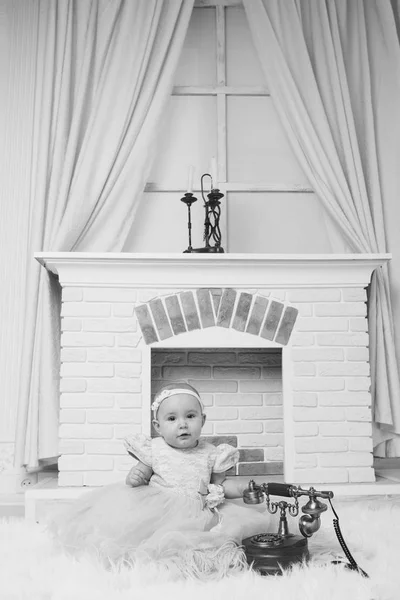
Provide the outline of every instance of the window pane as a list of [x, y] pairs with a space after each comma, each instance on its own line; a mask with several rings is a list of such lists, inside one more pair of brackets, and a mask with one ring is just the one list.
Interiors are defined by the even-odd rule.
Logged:
[[301, 184], [308, 185], [307, 179], [296, 159], [287, 139], [270, 97], [245, 97], [233, 96], [227, 98], [228, 164], [228, 180], [237, 182]]
[[203, 96], [173, 96], [170, 100], [169, 106], [166, 112], [157, 148], [157, 153], [149, 181], [165, 187], [186, 190], [189, 165], [194, 165], [193, 187], [199, 189], [201, 173], [209, 172], [212, 155], [216, 157], [216, 130], [216, 98]]
[[[185, 204], [180, 201], [181, 193], [144, 193], [141, 201], [128, 239], [124, 247], [124, 252], [174, 252], [181, 253], [188, 248], [187, 208]], [[192, 219], [192, 247], [203, 247], [204, 210], [200, 195], [197, 194], [198, 201], [191, 207]]]
[[256, 50], [254, 46], [244, 9], [237, 7], [226, 8], [226, 50], [227, 72], [227, 84], [231, 86], [238, 85], [259, 85], [266, 86], [265, 78], [260, 65]]
[[333, 224], [326, 214], [325, 210], [318, 198], [314, 194], [292, 193], [250, 193], [229, 193], [227, 202], [228, 234], [229, 252], [256, 253], [328, 253], [333, 251], [331, 242], [336, 232]]
[[175, 86], [186, 86], [195, 85], [200, 86], [216, 84], [216, 25], [215, 8], [195, 8], [190, 19], [189, 26], [175, 77]]

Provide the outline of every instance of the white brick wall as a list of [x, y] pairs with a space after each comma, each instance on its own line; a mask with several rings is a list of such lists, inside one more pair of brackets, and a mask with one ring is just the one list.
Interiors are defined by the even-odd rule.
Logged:
[[[294, 438], [293, 474], [295, 484], [373, 481], [374, 475], [372, 465], [372, 437], [366, 294], [364, 288], [278, 290], [258, 290], [261, 295], [279, 298], [298, 306], [300, 312], [289, 346], [285, 350], [292, 366], [284, 401], [294, 408], [289, 412]], [[131, 463], [124, 452], [120, 439], [129, 432], [141, 431], [143, 415], [142, 406], [148, 385], [143, 385], [144, 344], [134, 313], [135, 305], [168, 292], [151, 289], [99, 288], [71, 288], [63, 288], [60, 438], [60, 485], [99, 485], [120, 479]], [[242, 448], [263, 448], [265, 460], [280, 461], [283, 457], [282, 376], [274, 366], [267, 373], [258, 365], [241, 365], [243, 377], [238, 377], [231, 365], [187, 365], [184, 375], [201, 391], [209, 416], [203, 433], [210, 435], [236, 434]], [[178, 375], [173, 365], [154, 365], [153, 377], [173, 378]], [[182, 347], [187, 348], [183, 334]]]
[[[373, 481], [372, 455], [370, 379], [366, 307], [366, 293], [365, 289], [350, 288], [341, 290], [302, 290], [288, 292], [289, 300], [296, 302], [313, 302], [312, 318], [302, 319], [296, 331], [311, 331], [313, 337], [307, 338], [305, 333], [297, 333], [293, 340], [291, 355], [294, 364], [292, 385], [296, 391], [293, 397], [294, 411], [295, 458], [296, 482], [340, 482]], [[296, 365], [314, 364], [316, 377], [310, 378], [306, 369], [299, 369]], [[313, 459], [308, 462], [309, 455]]]

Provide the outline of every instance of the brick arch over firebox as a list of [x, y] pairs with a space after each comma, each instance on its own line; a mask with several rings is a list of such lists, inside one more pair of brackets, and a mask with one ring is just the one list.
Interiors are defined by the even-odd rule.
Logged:
[[240, 332], [245, 332], [284, 345], [288, 344], [298, 313], [297, 308], [286, 304], [274, 298], [244, 291], [239, 292], [232, 288], [200, 288], [194, 291], [189, 290], [170, 295], [156, 297], [148, 302], [136, 306], [135, 311], [144, 341], [148, 345], [186, 332], [213, 327], [231, 328]]

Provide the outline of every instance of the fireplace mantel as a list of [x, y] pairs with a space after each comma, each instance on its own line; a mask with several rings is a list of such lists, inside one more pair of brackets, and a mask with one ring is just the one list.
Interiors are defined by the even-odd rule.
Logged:
[[[118, 480], [129, 465], [121, 455], [121, 438], [131, 432], [150, 434], [150, 406], [153, 381], [172, 378], [193, 380], [208, 397], [207, 435], [235, 435], [239, 448], [247, 452], [256, 448], [266, 469], [283, 454], [285, 479], [295, 483], [370, 483], [375, 481], [372, 451], [372, 419], [366, 289], [376, 268], [385, 266], [391, 258], [391, 254], [309, 254], [305, 255], [73, 253], [42, 252], [34, 256], [47, 270], [58, 276], [62, 289], [61, 330], [59, 485], [63, 487], [95, 486]], [[196, 349], [233, 349], [235, 368], [202, 367], [190, 362], [180, 370], [171, 357], [160, 368], [152, 364], [152, 350], [167, 350], [178, 347], [192, 353]], [[266, 367], [243, 368], [241, 352], [250, 348], [260, 351], [276, 349], [282, 360], [277, 372]], [[238, 474], [250, 473], [248, 469], [258, 468], [257, 459], [254, 464], [238, 464]]]
[[188, 288], [207, 286], [246, 288], [259, 288], [261, 282], [265, 288], [332, 287], [366, 287], [370, 280], [372, 272], [378, 267], [387, 263], [391, 258], [391, 254], [304, 254], [300, 255], [282, 254], [151, 254], [117, 253], [42, 252], [35, 254], [35, 258], [48, 270], [57, 275], [62, 286], [117, 286], [142, 288], [155, 287], [159, 289], [170, 288], [171, 284]]

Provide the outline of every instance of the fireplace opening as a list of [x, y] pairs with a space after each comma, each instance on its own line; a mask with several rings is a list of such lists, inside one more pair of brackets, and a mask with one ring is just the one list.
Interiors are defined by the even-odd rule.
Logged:
[[[207, 418], [202, 434], [213, 444], [228, 443], [240, 449], [240, 461], [228, 475], [254, 476], [259, 475], [283, 475], [284, 447], [283, 422], [282, 365], [282, 350], [277, 348], [151, 348], [151, 399], [163, 385], [172, 381], [186, 381], [198, 390], [204, 402]], [[151, 428], [153, 438], [157, 436], [155, 429]], [[149, 407], [149, 421], [151, 416]]]

